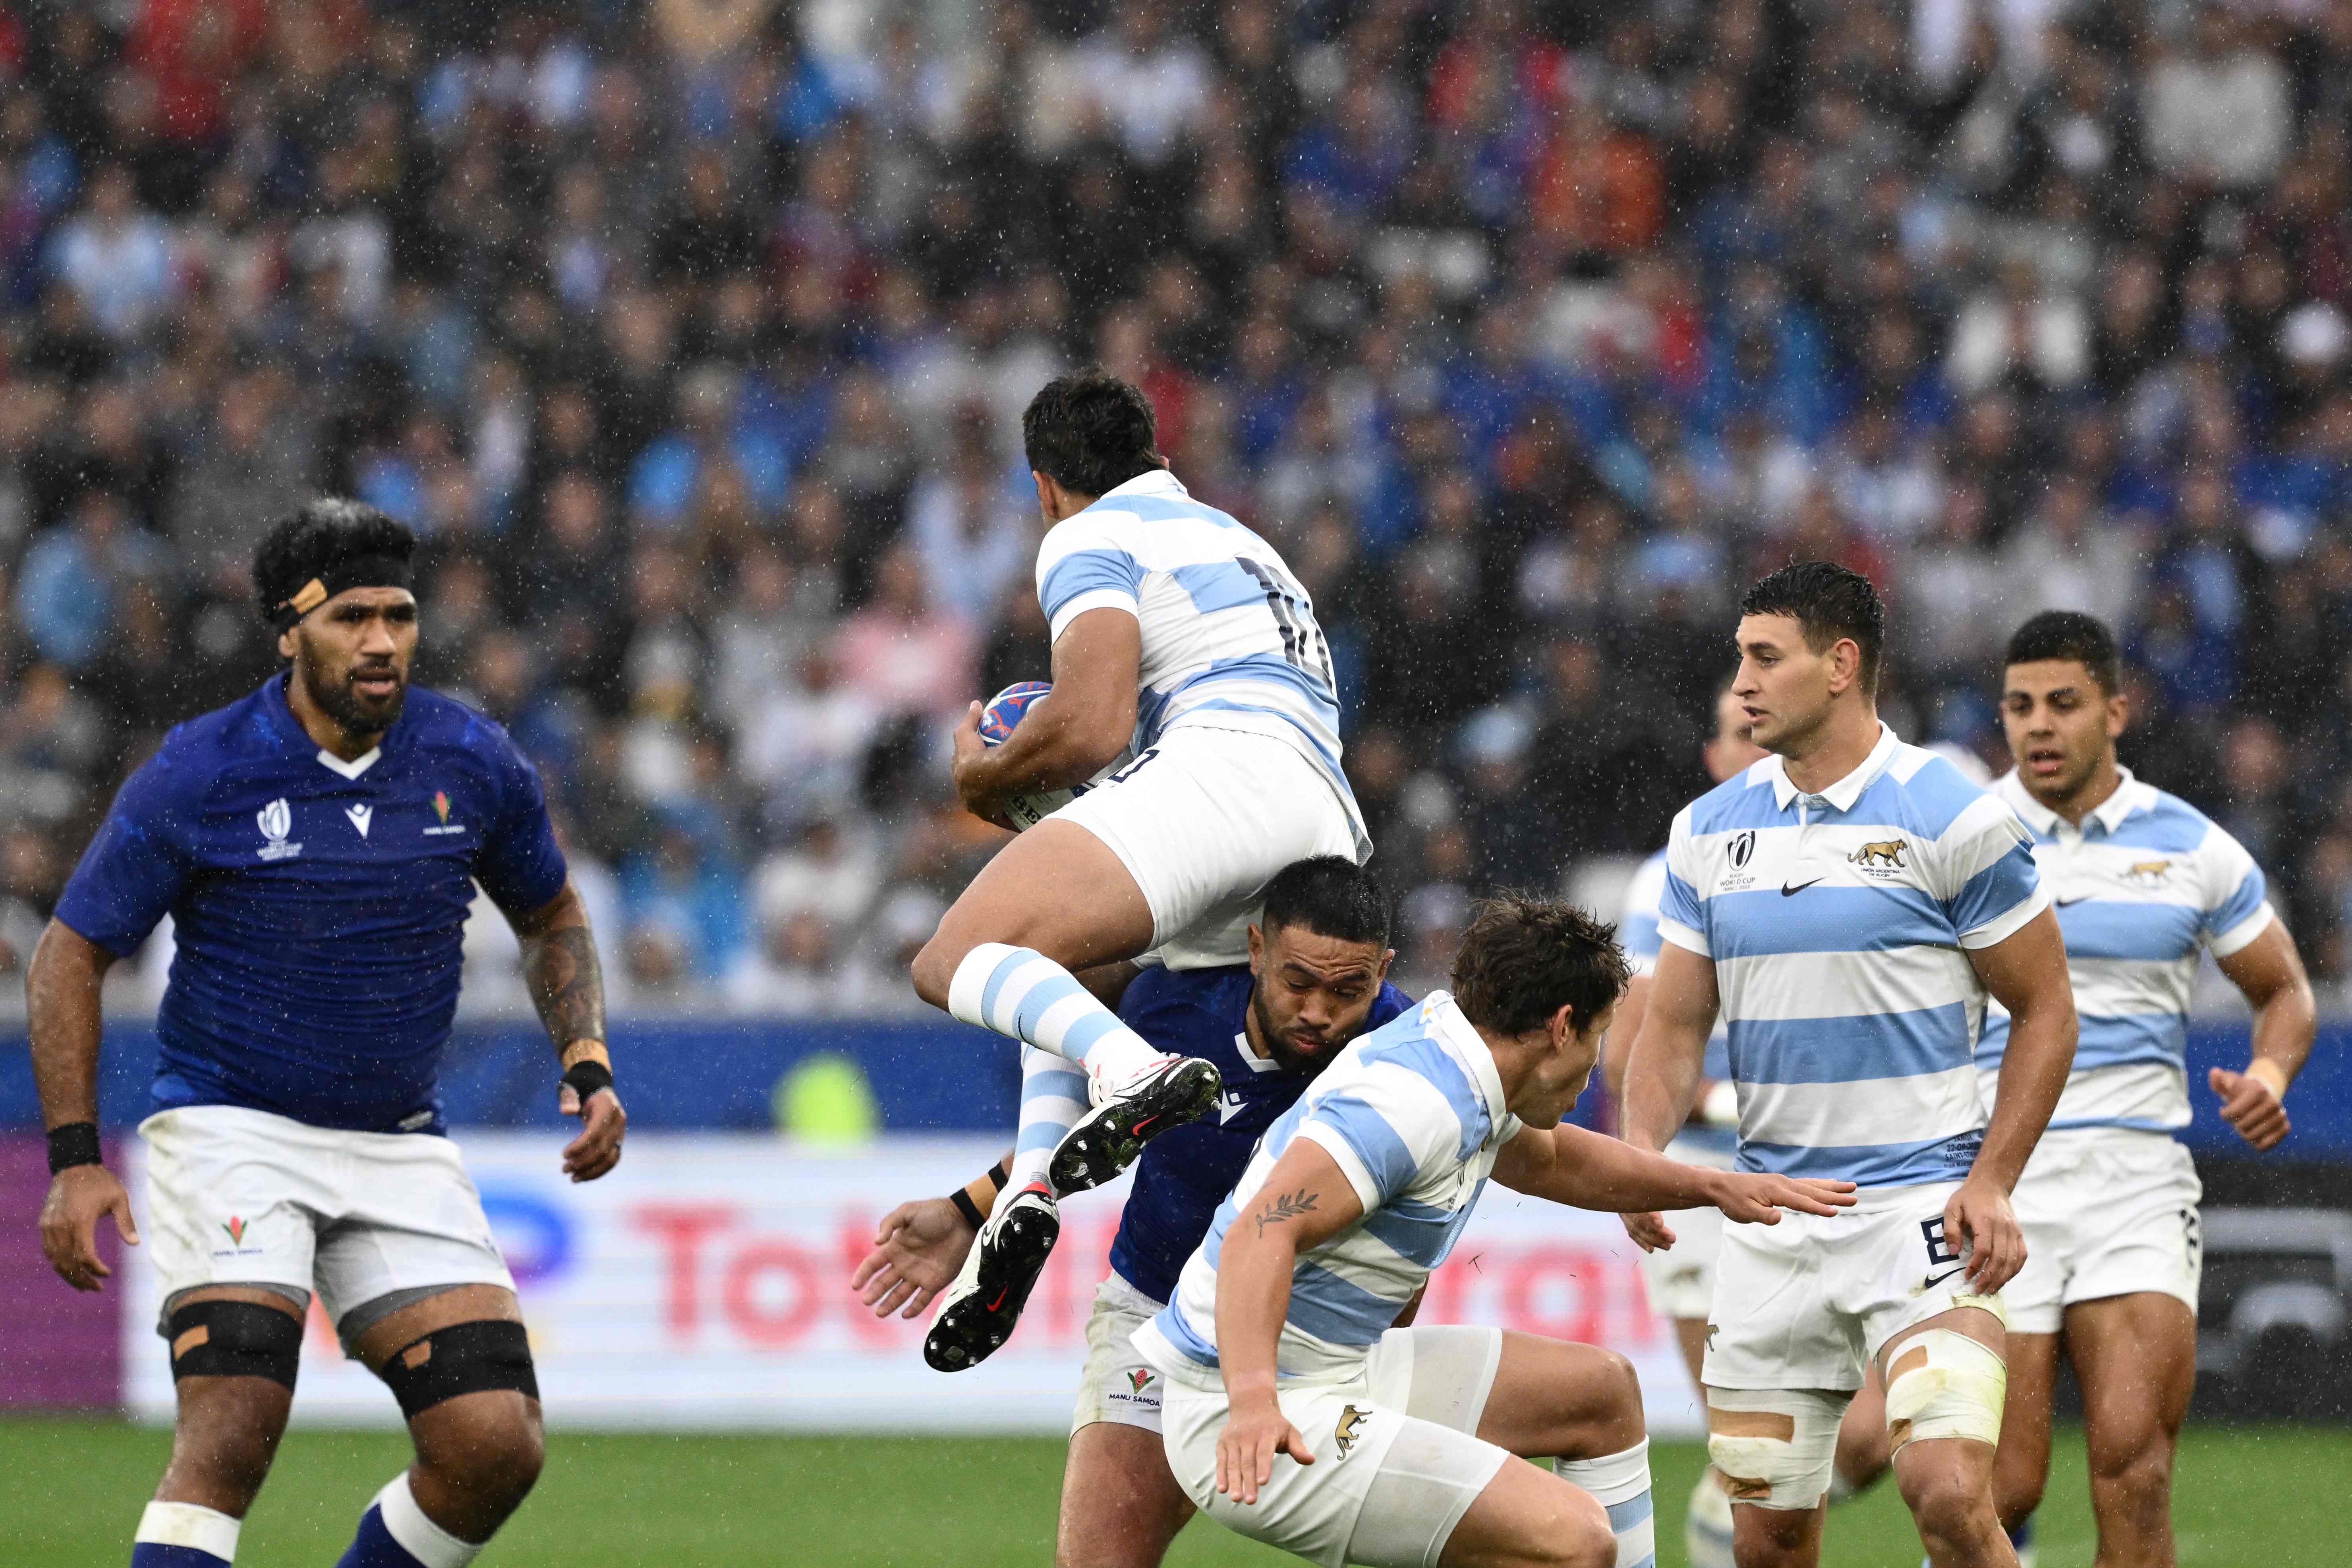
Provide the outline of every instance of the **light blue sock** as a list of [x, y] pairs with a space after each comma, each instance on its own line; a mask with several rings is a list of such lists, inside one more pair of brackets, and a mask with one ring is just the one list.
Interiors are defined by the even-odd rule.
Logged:
[[434, 1522], [416, 1504], [404, 1471], [377, 1495], [362, 1517], [355, 1537], [336, 1568], [465, 1568], [481, 1550], [480, 1544], [462, 1541]]
[[962, 959], [950, 981], [948, 1011], [958, 1019], [993, 1030], [1086, 1067], [1090, 1080], [1115, 1089], [1155, 1063], [1163, 1055], [1122, 1024], [1114, 1013], [1091, 995], [1064, 966], [1032, 950], [982, 942]]
[[1629, 1449], [1591, 1459], [1553, 1461], [1556, 1473], [1588, 1492], [1605, 1508], [1619, 1546], [1615, 1568], [1655, 1568], [1654, 1527], [1651, 1477], [1647, 1458], [1647, 1438]]
[[227, 1568], [234, 1562], [241, 1521], [219, 1511], [189, 1503], [152, 1501], [146, 1506], [136, 1531], [131, 1559], [131, 1568]]
[[998, 1197], [999, 1204], [1034, 1183], [1045, 1182], [1055, 1146], [1090, 1107], [1086, 1075], [1062, 1058], [1030, 1045], [1023, 1049], [1021, 1104], [1016, 1146], [1007, 1183]]

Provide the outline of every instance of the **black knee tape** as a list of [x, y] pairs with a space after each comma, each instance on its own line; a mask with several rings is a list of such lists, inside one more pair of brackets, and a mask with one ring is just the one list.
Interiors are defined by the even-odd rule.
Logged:
[[535, 1400], [539, 1394], [526, 1328], [520, 1322], [484, 1320], [452, 1324], [412, 1342], [389, 1358], [378, 1373], [394, 1393], [406, 1420], [447, 1399], [478, 1391], [511, 1389]]
[[296, 1384], [303, 1331], [303, 1321], [281, 1310], [248, 1301], [211, 1300], [184, 1305], [170, 1314], [166, 1326], [174, 1382], [188, 1376], [258, 1376], [276, 1382], [291, 1391]]

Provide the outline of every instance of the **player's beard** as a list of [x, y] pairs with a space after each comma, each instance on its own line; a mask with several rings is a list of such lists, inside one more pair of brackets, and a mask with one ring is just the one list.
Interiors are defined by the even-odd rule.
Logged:
[[385, 667], [352, 665], [321, 679], [315, 663], [306, 659], [300, 663], [300, 677], [312, 704], [353, 737], [381, 735], [397, 721], [404, 705], [407, 676], [394, 666], [390, 671], [396, 681], [389, 699], [372, 703], [355, 691], [352, 679], [364, 668], [371, 673], [382, 672]]
[[1278, 1026], [1265, 1002], [1262, 986], [1253, 990], [1250, 1005], [1269, 1055], [1282, 1071], [1318, 1074], [1337, 1056], [1340, 1044], [1328, 1037], [1311, 1051], [1300, 1049]]

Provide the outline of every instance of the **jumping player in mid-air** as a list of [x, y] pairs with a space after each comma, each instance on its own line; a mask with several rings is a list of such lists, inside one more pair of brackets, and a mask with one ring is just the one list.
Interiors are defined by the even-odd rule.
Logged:
[[[1893, 1468], [1935, 1568], [2015, 1568], [1992, 1501], [1991, 1473], [2006, 1379], [2000, 1289], [2022, 1263], [2025, 1247], [2009, 1196], [2064, 1086], [2076, 1026], [2056, 921], [2017, 815], [1937, 756], [1899, 742], [1874, 711], [1885, 610], [1867, 579], [1832, 563], [1808, 561], [1769, 574], [1742, 597], [1734, 694], [1755, 743], [1773, 753], [1684, 809], [1671, 831], [1655, 975], [1626, 1076], [1625, 1137], [1661, 1149], [1685, 1122], [1715, 1020], [1725, 1017], [1743, 1169], [1847, 1178], [1862, 1189], [1853, 1214], [1724, 1235], [1703, 1361], [1713, 1463], [1733, 1498], [1735, 1558], [1741, 1568], [1812, 1568], [1841, 1417], [1871, 1363], [1886, 1388]], [[1989, 1114], [1980, 1103], [1973, 1053], [1988, 992], [2011, 1014], [2009, 1045]], [[1648, 1215], [1631, 1228], [1645, 1246], [1671, 1239]]]
[[[2137, 780], [2117, 762], [2116, 742], [2131, 719], [2116, 641], [2101, 621], [2077, 611], [2046, 611], [2021, 626], [2008, 647], [2000, 711], [2015, 766], [1994, 788], [2032, 831], [2032, 852], [2053, 895], [2080, 1019], [2080, 1043], [2055, 1114], [2013, 1195], [2028, 1251], [2024, 1267], [2004, 1292], [2010, 1320], [2008, 1404], [1993, 1471], [1996, 1504], [2014, 1540], [2026, 1527], [2047, 1482], [2053, 1391], [2062, 1346], [2080, 1384], [2101, 1568], [2161, 1568], [2174, 1560], [2169, 1491], [2173, 1455], [2195, 1377], [2201, 1186], [2188, 1152], [2172, 1135], [2191, 1119], [2184, 1053], [2191, 990], [2201, 953], [2209, 952], [2254, 1010], [2251, 1057], [2243, 1070], [2210, 1069], [2222, 1117], [2256, 1150], [2272, 1149], [2289, 1131], [2283, 1098], [2313, 1047], [2315, 1000], [2294, 940], [2267, 902], [2264, 873], [2229, 834], [2185, 802]], [[1849, 1419], [1839, 1468], [1863, 1477], [1886, 1463], [1878, 1424]], [[2009, 1019], [1990, 1015], [1977, 1049], [1985, 1093], [1993, 1093], [2011, 1034]]]
[[1192, 499], [1158, 455], [1151, 407], [1136, 387], [1097, 370], [1055, 378], [1024, 413], [1024, 440], [1048, 531], [1038, 555], [1037, 589], [1052, 637], [1053, 686], [997, 747], [982, 744], [976, 701], [953, 737], [955, 786], [971, 810], [1002, 824], [1006, 798], [1091, 779], [1133, 745], [1134, 762], [1006, 845], [958, 899], [911, 967], [917, 993], [956, 1017], [1025, 1041], [1024, 1078], [1070, 1079], [1084, 1096], [1028, 1093], [1010, 1182], [941, 1314], [940, 1356], [978, 1361], [1010, 1328], [991, 1310], [958, 1311], [981, 1272], [1033, 1271], [1057, 1233], [1054, 1200], [1115, 1176], [1152, 1136], [1207, 1112], [1220, 1093], [1216, 1067], [1153, 1047], [1085, 988], [1077, 973], [1146, 956], [1174, 971], [1240, 963], [1262, 891], [1285, 865], [1316, 855], [1367, 859], [1371, 846], [1340, 765], [1338, 708], [1328, 650], [1307, 595], [1268, 543], [1228, 515]]
[[562, 1158], [573, 1181], [596, 1180], [618, 1162], [626, 1118], [612, 1086], [598, 962], [587, 920], [552, 835], [537, 774], [499, 726], [456, 701], [408, 684], [418, 632], [409, 530], [369, 507], [322, 499], [277, 525], [259, 546], [254, 582], [288, 668], [245, 700], [178, 726], [125, 784], [62, 896], [28, 973], [31, 1048], [54, 1175], [40, 1226], [48, 1261], [77, 1289], [101, 1288], [96, 1226], [105, 1215], [135, 1244], [126, 1191], [102, 1163], [95, 1120], [102, 974], [170, 913], [178, 942], [157, 1025], [161, 1050], [146, 1139], [151, 1240], [179, 1408], [173, 1457], [134, 1538], [131, 1568], [225, 1568], [286, 1426], [313, 1291], [351, 1353], [386, 1382], [405, 1416], [417, 1457], [366, 1509], [340, 1568], [462, 1568], [525, 1498], [541, 1468], [541, 1415], [530, 1351], [509, 1275], [439, 1112], [436, 1077], [457, 1004], [466, 918], [478, 881], [516, 927], [530, 989], [562, 1065], [560, 1107], [586, 1123]]

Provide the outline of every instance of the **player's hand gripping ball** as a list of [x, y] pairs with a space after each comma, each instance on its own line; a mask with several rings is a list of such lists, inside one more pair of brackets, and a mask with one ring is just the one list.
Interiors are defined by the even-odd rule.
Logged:
[[[1086, 782], [1071, 787], [1014, 794], [1005, 798], [1005, 814], [1018, 831], [1027, 829], [1088, 790], [1108, 782], [1132, 760], [1131, 747]], [[982, 711], [978, 728], [982, 743], [991, 748], [1003, 744], [1031, 707], [1051, 693], [1051, 683], [1026, 680], [1005, 688], [988, 702]]]

